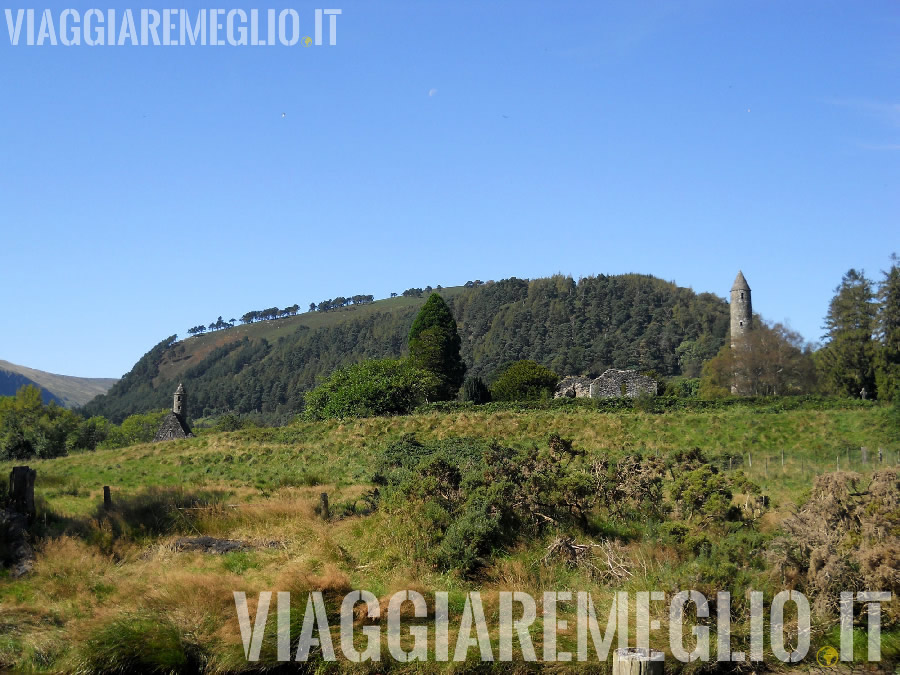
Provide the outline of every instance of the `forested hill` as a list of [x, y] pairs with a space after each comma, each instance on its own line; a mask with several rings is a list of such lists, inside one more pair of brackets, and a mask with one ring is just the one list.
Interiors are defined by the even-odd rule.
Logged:
[[[598, 374], [608, 367], [654, 370], [661, 375], [697, 374], [701, 363], [715, 354], [723, 343], [728, 329], [728, 304], [710, 292], [700, 294], [647, 275], [582, 277], [578, 282], [563, 276], [525, 281], [516, 278], [442, 290], [458, 322], [468, 373], [490, 378], [504, 363], [525, 358], [536, 360], [560, 374]], [[256, 412], [285, 415], [302, 410], [303, 393], [339, 365], [372, 357], [400, 356], [406, 349], [407, 332], [425, 297], [399, 297], [363, 305], [307, 313], [240, 326], [176, 342], [174, 335], [155, 346], [108, 392], [84, 406], [87, 414], [102, 414], [117, 422], [132, 413], [168, 407], [178, 381], [188, 389], [190, 416], [197, 417], [227, 412]]]

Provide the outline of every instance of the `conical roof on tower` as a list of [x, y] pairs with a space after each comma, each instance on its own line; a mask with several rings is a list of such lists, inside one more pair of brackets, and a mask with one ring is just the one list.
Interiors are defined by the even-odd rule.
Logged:
[[733, 285], [731, 291], [739, 290], [751, 290], [744, 276], [740, 270], [736, 277]]
[[179, 383], [175, 393], [178, 394], [184, 394], [185, 390], [182, 383]]

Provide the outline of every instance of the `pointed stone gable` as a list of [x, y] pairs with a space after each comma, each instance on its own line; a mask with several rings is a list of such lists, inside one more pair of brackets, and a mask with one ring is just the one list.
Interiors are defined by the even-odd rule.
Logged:
[[152, 442], [157, 442], [192, 437], [194, 436], [185, 422], [174, 412], [169, 412], [163, 420], [157, 433]]

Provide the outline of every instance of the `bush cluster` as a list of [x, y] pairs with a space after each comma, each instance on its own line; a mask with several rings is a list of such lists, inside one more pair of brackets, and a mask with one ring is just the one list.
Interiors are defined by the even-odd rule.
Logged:
[[[459, 438], [423, 443], [410, 434], [389, 445], [378, 458], [374, 482], [380, 487], [380, 508], [394, 521], [397, 537], [407, 537], [412, 557], [440, 569], [471, 576], [495, 554], [516, 543], [520, 538], [550, 531], [574, 532], [587, 537], [601, 532], [612, 520], [643, 527], [674, 517], [663, 530], [685, 554], [710, 556], [716, 548], [715, 532], [734, 526], [743, 527], [740, 510], [731, 506], [732, 493], [748, 487], [742, 479], [736, 481], [724, 476], [697, 450], [677, 454], [668, 465], [658, 458], [629, 455], [615, 462], [606, 456], [591, 463], [570, 442], [552, 433], [545, 447], [514, 449], [494, 443]], [[722, 552], [729, 564], [741, 564], [740, 553]]]
[[400, 359], [379, 359], [367, 361], [337, 369], [320, 385], [306, 394], [305, 417], [311, 420], [405, 414], [424, 402], [435, 397], [440, 385], [438, 378], [432, 373], [412, 365], [409, 361]]

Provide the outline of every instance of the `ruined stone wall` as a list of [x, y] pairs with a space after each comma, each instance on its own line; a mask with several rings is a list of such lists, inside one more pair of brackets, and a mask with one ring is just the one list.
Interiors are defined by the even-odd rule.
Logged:
[[657, 384], [654, 379], [640, 374], [634, 371], [609, 369], [591, 383], [590, 394], [591, 398], [617, 398], [623, 396], [633, 398], [645, 394], [655, 396], [657, 392]]
[[644, 394], [657, 395], [657, 384], [654, 379], [629, 370], [608, 369], [600, 377], [593, 379], [585, 377], [571, 376], [565, 377], [556, 388], [555, 398], [581, 398], [586, 397], [601, 398], [636, 397]]
[[591, 377], [567, 376], [557, 386], [554, 397], [557, 398], [581, 398], [590, 396]]

